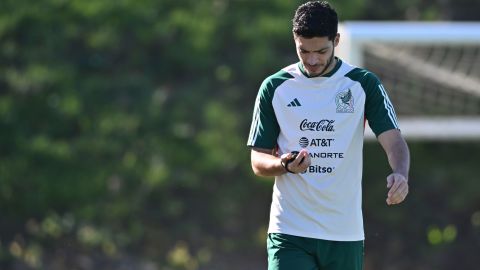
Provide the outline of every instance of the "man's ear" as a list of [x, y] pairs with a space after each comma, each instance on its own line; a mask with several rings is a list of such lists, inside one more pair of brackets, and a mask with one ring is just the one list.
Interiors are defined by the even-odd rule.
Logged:
[[340, 38], [340, 33], [337, 33], [334, 39], [334, 47], [335, 47], [339, 44]]

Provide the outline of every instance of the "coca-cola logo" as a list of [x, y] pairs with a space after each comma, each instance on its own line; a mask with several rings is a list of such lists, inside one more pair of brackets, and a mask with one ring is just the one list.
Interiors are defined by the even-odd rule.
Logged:
[[323, 119], [319, 121], [308, 121], [308, 119], [304, 119], [300, 124], [300, 130], [303, 131], [318, 131], [335, 132], [333, 123], [334, 125], [335, 120]]

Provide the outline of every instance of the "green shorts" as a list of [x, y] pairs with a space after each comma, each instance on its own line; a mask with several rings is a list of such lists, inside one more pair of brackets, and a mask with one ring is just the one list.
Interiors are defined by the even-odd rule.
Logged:
[[267, 238], [268, 266], [269, 270], [363, 270], [364, 246], [364, 241], [332, 241], [301, 237], [284, 234], [274, 233], [270, 233]]

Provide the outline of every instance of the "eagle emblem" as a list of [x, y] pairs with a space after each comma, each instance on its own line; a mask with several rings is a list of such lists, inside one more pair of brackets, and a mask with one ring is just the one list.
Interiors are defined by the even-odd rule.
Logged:
[[349, 89], [338, 92], [335, 99], [336, 103], [336, 112], [339, 113], [353, 113], [354, 111], [354, 102], [353, 95], [351, 89]]

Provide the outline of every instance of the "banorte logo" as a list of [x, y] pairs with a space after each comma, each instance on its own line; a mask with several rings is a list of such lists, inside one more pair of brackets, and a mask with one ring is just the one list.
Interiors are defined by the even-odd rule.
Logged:
[[333, 123], [334, 125], [335, 120], [323, 119], [319, 121], [308, 121], [308, 119], [304, 119], [303, 122], [302, 120], [299, 127], [301, 131], [318, 131], [335, 132]]

